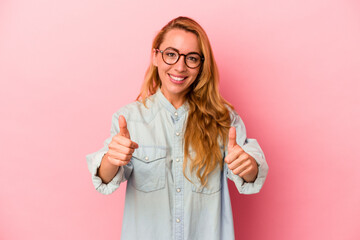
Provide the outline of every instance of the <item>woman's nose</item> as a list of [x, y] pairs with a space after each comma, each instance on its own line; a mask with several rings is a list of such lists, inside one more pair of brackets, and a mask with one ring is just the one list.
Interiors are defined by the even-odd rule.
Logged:
[[179, 59], [175, 65], [176, 66], [174, 66], [177, 71], [181, 72], [186, 71], [187, 67], [185, 63], [185, 56], [181, 55], [179, 58]]

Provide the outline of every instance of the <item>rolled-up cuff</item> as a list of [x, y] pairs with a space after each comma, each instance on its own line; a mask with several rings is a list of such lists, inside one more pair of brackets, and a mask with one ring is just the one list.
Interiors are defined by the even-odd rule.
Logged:
[[106, 153], [108, 151], [101, 151], [94, 153], [86, 156], [88, 164], [88, 168], [91, 174], [93, 184], [96, 190], [101, 193], [107, 195], [112, 193], [119, 187], [124, 175], [124, 168], [120, 167], [118, 171], [112, 180], [108, 183], [103, 183], [101, 177], [97, 176], [97, 172], [100, 166], [102, 158]]

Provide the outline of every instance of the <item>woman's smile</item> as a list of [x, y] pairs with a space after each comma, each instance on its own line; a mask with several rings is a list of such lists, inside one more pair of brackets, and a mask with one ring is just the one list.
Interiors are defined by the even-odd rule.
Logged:
[[186, 76], [182, 76], [178, 75], [168, 74], [169, 77], [172, 82], [176, 84], [180, 84], [184, 83], [187, 78]]

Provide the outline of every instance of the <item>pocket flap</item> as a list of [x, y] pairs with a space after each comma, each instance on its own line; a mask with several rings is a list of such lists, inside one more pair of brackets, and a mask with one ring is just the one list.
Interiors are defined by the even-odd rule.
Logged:
[[134, 157], [144, 162], [151, 162], [156, 160], [161, 159], [166, 157], [166, 148], [164, 147], [145, 146], [144, 146], [139, 146], [139, 148], [134, 151], [133, 156]]

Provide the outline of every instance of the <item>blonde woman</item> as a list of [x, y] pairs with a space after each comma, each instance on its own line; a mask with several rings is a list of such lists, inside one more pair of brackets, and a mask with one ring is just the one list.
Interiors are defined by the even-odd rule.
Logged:
[[143, 86], [137, 100], [115, 112], [112, 119], [111, 134], [101, 150], [87, 156], [88, 165], [95, 188], [103, 194], [110, 194], [118, 188], [121, 182], [127, 181], [126, 198], [121, 238], [125, 240], [134, 239], [175, 240], [180, 239], [205, 240], [234, 239], [234, 232], [231, 206], [227, 182], [227, 178], [233, 181], [240, 193], [250, 194], [259, 192], [266, 178], [268, 167], [263, 153], [256, 140], [247, 138], [244, 124], [231, 105], [222, 98], [218, 88], [219, 80], [218, 71], [207, 35], [198, 23], [188, 17], [177, 17], [164, 26], [154, 39], [152, 47], [152, 60], [146, 74]]

